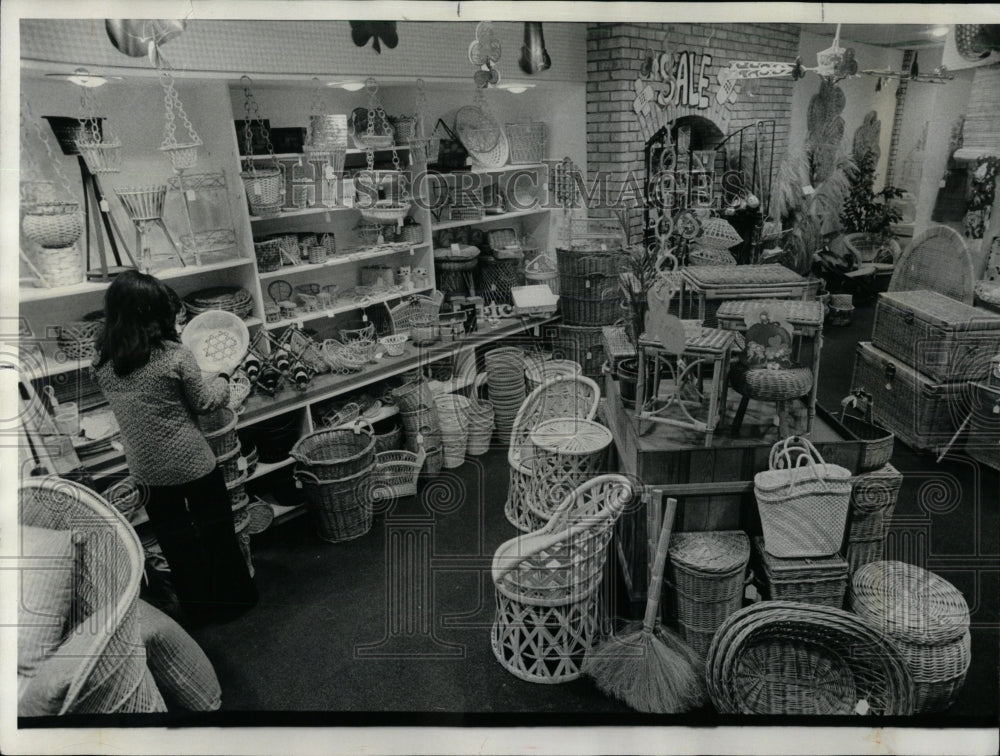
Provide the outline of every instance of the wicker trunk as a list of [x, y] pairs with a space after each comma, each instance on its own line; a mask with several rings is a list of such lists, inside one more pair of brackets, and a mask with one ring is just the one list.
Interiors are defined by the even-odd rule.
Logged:
[[975, 391], [973, 413], [969, 433], [966, 439], [966, 453], [973, 459], [995, 470], [1000, 470], [1000, 410], [1000, 386], [992, 387], [982, 383], [977, 383], [972, 385]]
[[1000, 314], [967, 305], [933, 291], [906, 291], [881, 294], [876, 309], [872, 338], [873, 345], [937, 382], [951, 382], [984, 376], [989, 362], [1000, 349]]
[[872, 397], [873, 421], [889, 430], [916, 450], [929, 450], [947, 444], [964, 418], [960, 399], [963, 383], [937, 383], [867, 342], [858, 344], [852, 383], [852, 387], [865, 389]]

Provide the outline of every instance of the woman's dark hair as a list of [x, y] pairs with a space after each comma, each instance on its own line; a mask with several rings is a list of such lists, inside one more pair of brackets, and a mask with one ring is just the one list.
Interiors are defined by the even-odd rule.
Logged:
[[128, 270], [117, 276], [105, 294], [105, 326], [98, 340], [98, 366], [111, 362], [117, 376], [125, 376], [148, 363], [152, 350], [161, 347], [165, 341], [179, 341], [175, 324], [175, 309], [170, 299], [167, 286], [154, 277], [135, 270]]

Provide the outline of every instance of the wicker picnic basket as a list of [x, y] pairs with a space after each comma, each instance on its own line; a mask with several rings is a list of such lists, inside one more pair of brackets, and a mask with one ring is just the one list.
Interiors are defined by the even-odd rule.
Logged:
[[718, 630], [708, 653], [706, 671], [709, 695], [718, 712], [728, 714], [783, 715], [838, 715], [867, 714], [880, 716], [912, 714], [914, 709], [913, 676], [893, 643], [849, 612], [830, 607], [782, 601], [759, 602], [732, 614]]
[[360, 472], [374, 464], [374, 439], [371, 429], [354, 428], [322, 429], [309, 434], [300, 439], [292, 448], [289, 455], [299, 463], [300, 468], [310, 473], [322, 481], [335, 481]]
[[755, 475], [754, 486], [766, 550], [772, 555], [785, 558], [820, 557], [838, 553], [843, 541], [852, 485], [850, 471], [838, 465], [827, 464], [808, 438], [792, 436], [773, 445], [769, 457], [769, 469]]
[[238, 416], [233, 410], [227, 407], [223, 407], [211, 413], [199, 416], [198, 421], [202, 432], [216, 457], [222, 457], [233, 450], [239, 448], [239, 439], [237, 435], [236, 427]]
[[296, 466], [293, 473], [297, 483], [304, 490], [306, 506], [312, 517], [318, 535], [321, 539], [332, 542], [341, 542], [362, 536], [371, 529], [373, 518], [373, 499], [377, 488], [373, 480], [376, 465], [372, 455], [370, 462], [353, 473], [341, 478], [321, 479], [314, 472], [315, 468], [305, 469]]
[[676, 601], [676, 617], [681, 635], [700, 657], [704, 658], [717, 629], [727, 617], [742, 606], [744, 591], [744, 579], [750, 556], [750, 544], [748, 536], [742, 531], [675, 533], [670, 542], [668, 582], [673, 588]]
[[792, 601], [843, 608], [848, 582], [848, 564], [839, 554], [812, 559], [783, 559], [767, 553], [759, 536], [754, 541], [754, 574], [763, 595], [772, 600]]
[[914, 678], [915, 712], [943, 711], [952, 704], [963, 685], [971, 659], [970, 620], [968, 605], [960, 592], [946, 580], [917, 566], [897, 561], [880, 561], [866, 564], [854, 574], [851, 584], [851, 608], [873, 631], [890, 640], [900, 653]]

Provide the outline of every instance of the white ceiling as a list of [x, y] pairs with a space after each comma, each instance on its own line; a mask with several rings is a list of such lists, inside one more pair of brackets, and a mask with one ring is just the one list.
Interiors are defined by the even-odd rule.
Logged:
[[[917, 48], [941, 46], [944, 42], [944, 37], [934, 37], [929, 33], [936, 25], [918, 24], [842, 24], [840, 32], [842, 42], [852, 42], [884, 47], [903, 48]], [[807, 32], [832, 37], [836, 31], [836, 24], [803, 24], [802, 29]]]

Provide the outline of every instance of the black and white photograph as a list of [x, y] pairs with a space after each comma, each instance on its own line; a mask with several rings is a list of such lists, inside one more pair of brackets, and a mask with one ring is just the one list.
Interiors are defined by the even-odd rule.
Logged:
[[1000, 5], [919, 4], [110, 0], [96, 3], [5, 1], [0, 9], [0, 352], [0, 751], [12, 754], [882, 754], [997, 754], [1000, 730]]

